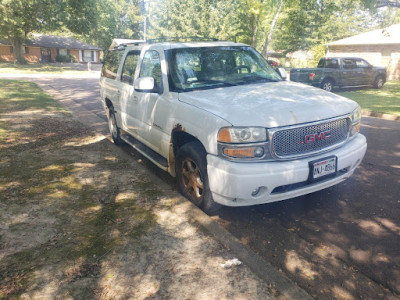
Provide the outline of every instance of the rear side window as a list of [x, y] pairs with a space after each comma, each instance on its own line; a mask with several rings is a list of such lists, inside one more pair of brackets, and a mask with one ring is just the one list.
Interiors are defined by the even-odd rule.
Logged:
[[114, 51], [110, 51], [105, 55], [103, 67], [101, 76], [112, 79], [116, 79], [119, 63], [121, 59], [123, 52], [123, 50], [112, 50]]
[[133, 85], [133, 81], [136, 69], [140, 54], [140, 51], [130, 51], [127, 55], [124, 64], [121, 77], [121, 81], [127, 83], [131, 85]]
[[360, 60], [356, 60], [356, 64], [358, 68], [368, 68], [369, 66], [369, 65], [366, 61], [359, 59]]
[[324, 59], [321, 59], [318, 64], [317, 68], [339, 68], [339, 66], [338, 59], [332, 58], [328, 58]]
[[325, 67], [328, 68], [339, 68], [339, 64], [337, 59], [326, 59], [325, 63]]
[[343, 68], [346, 69], [352, 69], [356, 68], [356, 64], [354, 60], [352, 59], [344, 59], [343, 62]]
[[139, 77], [154, 77], [155, 87], [161, 87], [161, 68], [160, 57], [158, 52], [153, 50], [150, 50], [145, 53], [141, 66], [140, 74]]

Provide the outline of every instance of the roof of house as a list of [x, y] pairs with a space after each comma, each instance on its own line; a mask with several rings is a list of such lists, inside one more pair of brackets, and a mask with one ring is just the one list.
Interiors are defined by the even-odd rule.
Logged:
[[373, 45], [396, 44], [400, 44], [400, 23], [383, 29], [379, 29], [371, 31], [350, 37], [329, 43], [325, 44], [328, 46], [337, 45]]
[[[33, 34], [32, 39], [26, 39], [24, 43], [25, 46], [39, 47], [54, 48], [68, 49], [89, 50], [102, 50], [96, 46], [90, 45], [81, 41], [75, 39], [75, 38], [64, 36], [45, 35], [39, 34]], [[0, 40], [0, 44], [7, 45], [11, 44], [6, 40]]]

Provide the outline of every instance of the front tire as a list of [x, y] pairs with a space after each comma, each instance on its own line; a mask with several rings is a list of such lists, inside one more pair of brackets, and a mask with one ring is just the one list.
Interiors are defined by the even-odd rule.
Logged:
[[209, 186], [207, 170], [206, 152], [200, 142], [195, 141], [183, 145], [179, 150], [176, 157], [176, 171], [178, 188], [182, 194], [197, 206], [207, 213], [214, 213], [222, 207], [212, 199], [212, 195]]
[[332, 92], [334, 84], [333, 80], [329, 79], [325, 79], [321, 84], [321, 88], [326, 91], [331, 92]]
[[108, 107], [108, 125], [113, 142], [117, 145], [123, 145], [124, 142], [123, 141], [120, 136], [120, 131], [117, 125], [115, 114], [115, 112], [113, 106], [109, 106], [111, 107]]
[[381, 89], [383, 86], [385, 82], [384, 79], [384, 77], [380, 75], [379, 75], [375, 78], [374, 83], [374, 88], [379, 89]]

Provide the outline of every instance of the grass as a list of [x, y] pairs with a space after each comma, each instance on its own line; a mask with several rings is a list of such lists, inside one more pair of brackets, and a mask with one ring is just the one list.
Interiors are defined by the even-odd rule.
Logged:
[[343, 91], [338, 91], [337, 94], [351, 99], [359, 103], [362, 109], [365, 110], [381, 113], [385, 113], [400, 116], [400, 81], [388, 81], [382, 89], [371, 89], [373, 88], [355, 90]]
[[68, 66], [64, 66], [59, 64], [43, 64], [39, 63], [17, 64], [5, 62], [0, 62], [0, 73], [19, 74], [36, 74], [40, 73], [53, 74], [79, 74], [83, 72], [87, 72], [87, 66], [83, 65], [79, 67]]
[[56, 102], [39, 88], [35, 83], [24, 81], [14, 80], [0, 79], [0, 100], [2, 104], [0, 107], [0, 113], [12, 112], [12, 111], [35, 110], [45, 110], [46, 112], [67, 111], [63, 107]]
[[156, 219], [151, 209], [161, 192], [143, 177], [128, 158], [119, 158], [113, 155], [115, 148], [108, 140], [96, 138], [90, 130], [72, 119], [69, 113], [32, 82], [0, 80], [0, 200], [0, 245], [0, 299], [18, 299], [25, 293], [40, 295], [40, 298], [53, 298], [42, 294], [47, 286], [57, 288], [53, 293], [61, 298], [94, 298], [92, 290], [97, 289], [102, 263], [113, 255], [133, 255], [124, 250], [128, 243], [132, 243], [130, 250], [142, 247], [141, 239], [154, 226]]

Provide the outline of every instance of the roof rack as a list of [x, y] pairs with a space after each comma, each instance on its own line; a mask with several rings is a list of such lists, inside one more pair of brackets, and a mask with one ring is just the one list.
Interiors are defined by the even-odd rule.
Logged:
[[192, 36], [190, 37], [164, 37], [155, 39], [151, 39], [144, 41], [138, 41], [129, 43], [125, 43], [118, 45], [113, 48], [113, 50], [121, 50], [131, 45], [150, 44], [152, 44], [162, 42], [192, 42], [197, 41], [195, 42], [216, 41], [220, 41], [219, 39], [215, 38], [208, 38], [202, 37]]
[[120, 44], [116, 46], [112, 49], [117, 50], [123, 49], [130, 45], [136, 45], [148, 43], [147, 41], [135, 41], [137, 42], [126, 43]]
[[190, 36], [188, 37], [165, 37], [154, 39], [147, 40], [148, 43], [167, 42], [189, 42], [198, 41], [196, 42], [205, 41], [219, 41], [218, 39], [214, 38], [210, 38], [194, 36]]

